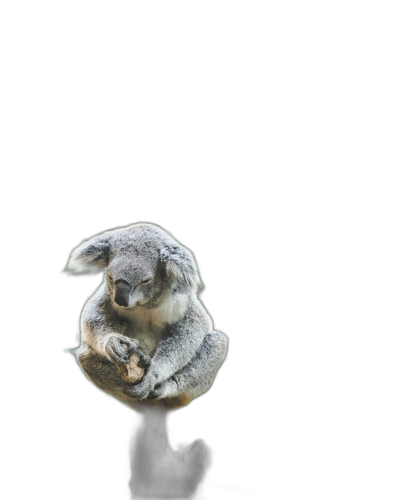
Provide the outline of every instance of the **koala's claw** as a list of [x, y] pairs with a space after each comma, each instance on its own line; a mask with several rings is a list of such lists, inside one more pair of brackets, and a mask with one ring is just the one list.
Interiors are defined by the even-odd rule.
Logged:
[[163, 390], [161, 385], [159, 383], [158, 385], [154, 387], [154, 388], [148, 395], [148, 399], [160, 399], [163, 395]]
[[151, 364], [152, 360], [151, 357], [144, 354], [140, 351], [138, 349], [137, 353], [139, 357], [140, 361], [139, 360], [139, 365], [144, 368], [148, 368]]
[[115, 336], [110, 337], [105, 347], [106, 352], [112, 361], [116, 363], [122, 363], [126, 364], [129, 363], [131, 355], [136, 352], [139, 345], [139, 340], [133, 340], [127, 337], [123, 338], [115, 335]]
[[123, 389], [124, 394], [140, 401], [146, 399], [150, 392], [153, 390], [154, 386], [153, 380], [147, 377], [146, 377], [138, 383], [133, 384], [124, 384]]
[[[144, 388], [139, 385], [141, 384], [137, 384], [137, 386], [126, 384], [124, 384], [123, 389], [123, 393], [127, 396], [132, 397], [130, 398], [136, 399], [140, 401], [146, 398], [147, 394], [147, 392]], [[136, 390], [134, 388], [138, 387]]]
[[122, 345], [123, 344], [129, 358], [133, 353], [138, 353], [139, 355], [138, 348], [140, 344], [139, 340], [127, 337], [122, 339], [121, 340]]

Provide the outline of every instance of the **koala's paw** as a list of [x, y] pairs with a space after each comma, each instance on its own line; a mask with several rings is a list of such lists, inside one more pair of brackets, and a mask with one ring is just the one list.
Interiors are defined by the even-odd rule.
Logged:
[[165, 397], [164, 393], [165, 391], [164, 384], [159, 384], [155, 386], [153, 390], [149, 392], [148, 397], [148, 399], [155, 399], [153, 400], [161, 399]]
[[115, 335], [110, 337], [105, 346], [105, 350], [107, 354], [112, 361], [116, 363], [129, 363], [129, 359], [132, 354], [138, 351], [139, 341], [135, 339], [131, 339], [128, 337], [122, 337]]
[[177, 395], [178, 393], [178, 389], [177, 384], [174, 380], [170, 379], [160, 384], [157, 384], [152, 391], [151, 390], [147, 398], [157, 400]]
[[139, 366], [146, 369], [147, 368], [151, 365], [152, 361], [151, 357], [146, 355], [139, 349], [136, 352], [139, 358]]
[[145, 376], [140, 382], [133, 384], [124, 384], [123, 390], [124, 394], [140, 401], [146, 399], [150, 392], [154, 389], [155, 383], [155, 379], [151, 376]]

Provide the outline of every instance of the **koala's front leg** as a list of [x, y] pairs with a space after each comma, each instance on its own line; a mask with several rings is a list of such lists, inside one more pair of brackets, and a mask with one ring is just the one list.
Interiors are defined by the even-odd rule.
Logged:
[[193, 322], [188, 319], [176, 325], [172, 334], [161, 341], [154, 355], [151, 363], [145, 376], [141, 382], [130, 386], [126, 385], [123, 392], [127, 395], [140, 400], [147, 398], [150, 393], [154, 390], [155, 386], [163, 383], [169, 379], [172, 375], [189, 363], [201, 345], [207, 332], [198, 325], [193, 326]]
[[208, 390], [211, 386], [221, 365], [226, 357], [228, 346], [228, 339], [226, 335], [221, 332], [212, 331], [206, 335], [200, 348], [192, 360], [178, 372], [174, 374], [171, 378], [156, 386], [153, 391], [149, 394], [149, 398], [154, 399], [163, 399], [178, 396], [182, 396], [187, 401], [202, 394]]
[[81, 329], [83, 340], [95, 351], [110, 361], [116, 363], [129, 363], [130, 356], [134, 353], [138, 354], [143, 366], [148, 366], [152, 360], [149, 357], [144, 355], [140, 349], [140, 342], [123, 335], [125, 324], [113, 311], [106, 301], [99, 301], [96, 296], [94, 299], [88, 302], [83, 311], [81, 321]]

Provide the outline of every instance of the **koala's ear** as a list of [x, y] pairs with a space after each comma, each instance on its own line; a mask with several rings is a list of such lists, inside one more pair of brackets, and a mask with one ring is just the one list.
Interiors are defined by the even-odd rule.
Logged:
[[200, 278], [194, 258], [189, 250], [179, 245], [167, 245], [161, 249], [160, 254], [161, 261], [165, 263], [167, 274], [173, 277], [183, 288], [192, 288], [196, 290], [201, 284]]
[[108, 265], [109, 261], [110, 245], [109, 237], [104, 235], [100, 235], [89, 240], [85, 240], [76, 248], [72, 252], [67, 263], [65, 270], [67, 272], [73, 274], [96, 273]]

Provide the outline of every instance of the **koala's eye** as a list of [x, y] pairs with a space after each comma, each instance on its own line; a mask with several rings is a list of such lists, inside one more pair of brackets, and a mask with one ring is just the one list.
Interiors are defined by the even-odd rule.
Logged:
[[145, 280], [141, 281], [141, 285], [145, 285], [150, 283], [151, 282], [151, 278], [146, 278], [148, 279], [143, 279]]
[[108, 278], [110, 282], [111, 284], [113, 280], [111, 276], [109, 274]]

